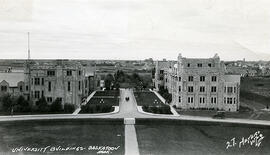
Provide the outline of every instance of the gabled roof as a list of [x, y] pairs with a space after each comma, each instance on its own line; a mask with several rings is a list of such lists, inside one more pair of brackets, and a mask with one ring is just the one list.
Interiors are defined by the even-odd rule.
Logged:
[[0, 73], [0, 81], [1, 83], [4, 79], [8, 84], [9, 82], [9, 86], [12, 87], [16, 87], [18, 83], [18, 82], [23, 81], [24, 81], [24, 73], [20, 72], [15, 72], [7, 73], [3, 72], [5, 73]]

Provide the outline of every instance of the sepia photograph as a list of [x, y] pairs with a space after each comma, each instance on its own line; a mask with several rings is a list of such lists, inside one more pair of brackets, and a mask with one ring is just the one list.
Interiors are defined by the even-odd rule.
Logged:
[[0, 155], [270, 155], [270, 0], [264, 0], [0, 0]]

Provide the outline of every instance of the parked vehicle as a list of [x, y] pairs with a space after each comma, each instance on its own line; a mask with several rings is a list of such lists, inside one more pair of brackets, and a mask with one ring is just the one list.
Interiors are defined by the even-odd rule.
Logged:
[[129, 101], [129, 97], [126, 97], [125, 100], [128, 101]]

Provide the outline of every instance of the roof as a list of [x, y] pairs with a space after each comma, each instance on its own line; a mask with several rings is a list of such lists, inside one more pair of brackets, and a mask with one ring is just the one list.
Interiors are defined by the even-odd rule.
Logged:
[[12, 87], [16, 87], [18, 83], [18, 82], [23, 81], [24, 81], [24, 73], [22, 72], [13, 72], [9, 73], [0, 73], [0, 81], [1, 83], [4, 79], [8, 84], [9, 82], [9, 86]]

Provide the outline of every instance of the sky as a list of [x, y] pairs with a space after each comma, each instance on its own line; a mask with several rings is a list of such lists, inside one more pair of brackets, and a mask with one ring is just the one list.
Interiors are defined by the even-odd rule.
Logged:
[[2, 59], [23, 59], [27, 58], [27, 32], [30, 32], [30, 40], [31, 58], [36, 59], [53, 59], [57, 58], [78, 59], [129, 59], [129, 60], [150, 58], [157, 59], [176, 59], [179, 53], [184, 57], [195, 57], [202, 58], [213, 57], [216, 52], [222, 60], [241, 60], [244, 58], [247, 60], [270, 60], [270, 0], [0, 0], [0, 54]]

